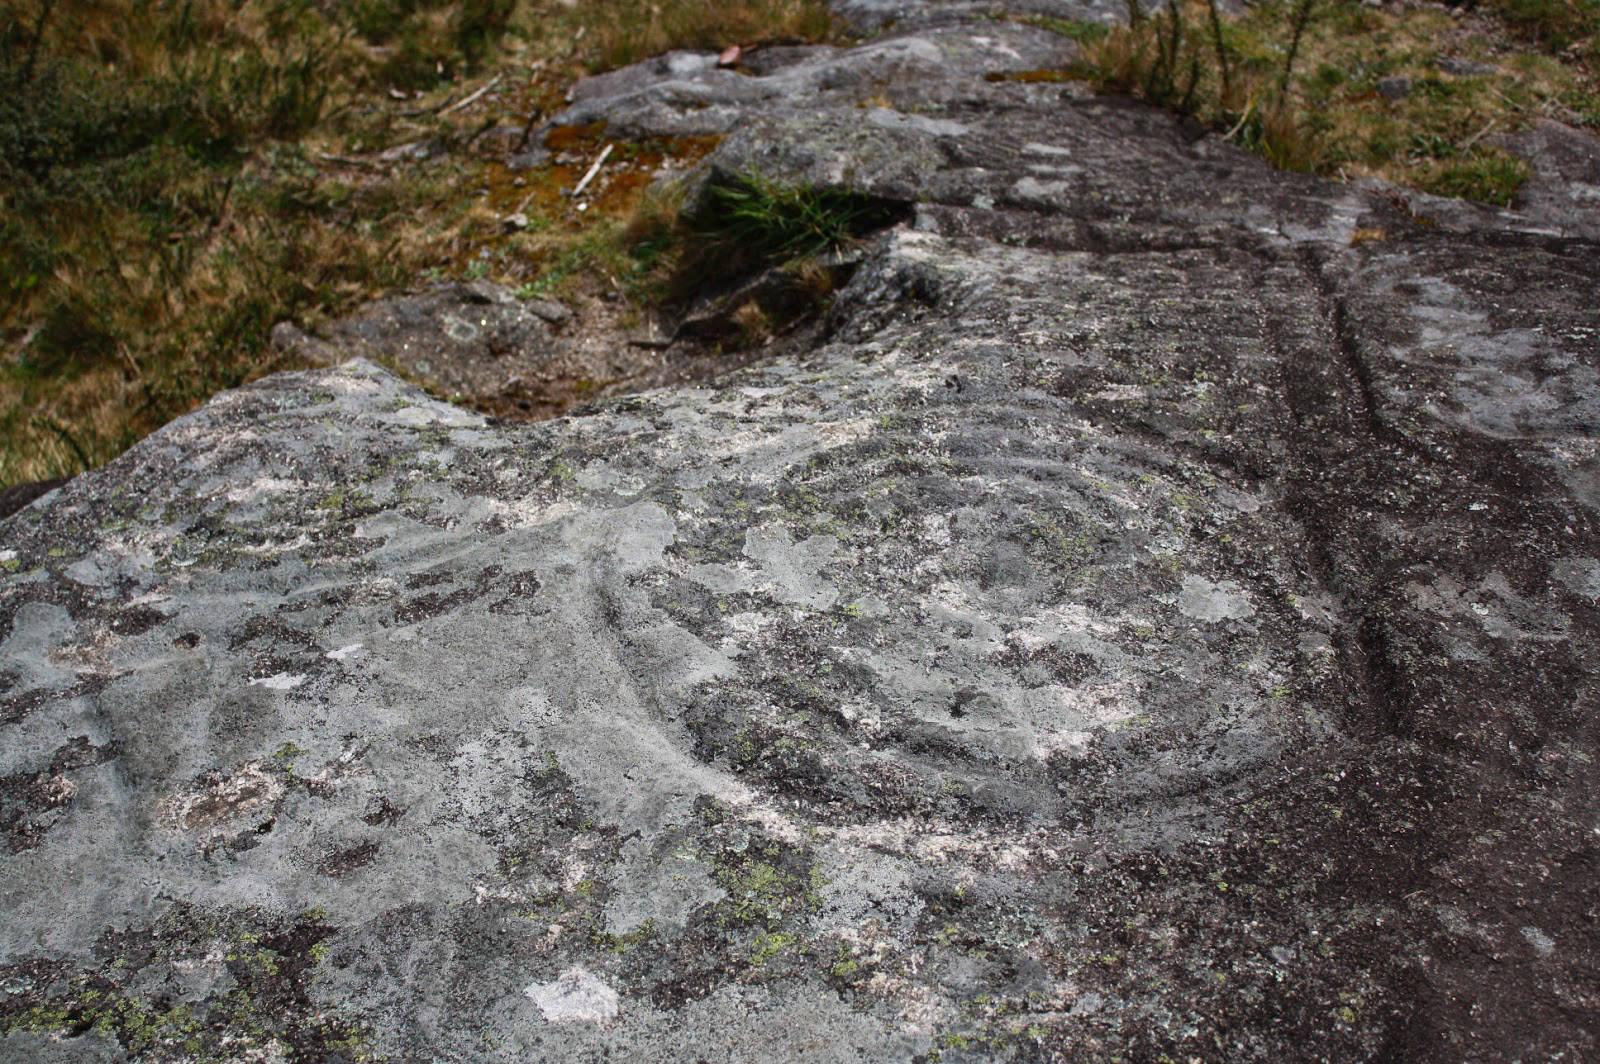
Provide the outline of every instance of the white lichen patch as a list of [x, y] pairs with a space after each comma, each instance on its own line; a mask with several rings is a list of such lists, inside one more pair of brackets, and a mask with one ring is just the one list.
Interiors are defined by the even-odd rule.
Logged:
[[980, 35], [973, 35], [970, 39], [973, 44], [979, 45], [993, 52], [1019, 62], [1024, 62], [1022, 54], [1005, 42], [992, 37]]
[[1556, 944], [1553, 939], [1539, 928], [1529, 925], [1521, 928], [1522, 935], [1539, 958], [1549, 958], [1555, 952]]
[[59, 805], [70, 801], [77, 793], [78, 787], [75, 782], [59, 774], [44, 779], [38, 786], [47, 805]]
[[1010, 193], [1011, 197], [1017, 200], [1044, 205], [1055, 204], [1072, 191], [1072, 183], [1068, 181], [1042, 181], [1030, 176], [1019, 179], [1013, 186]]
[[247, 482], [236, 484], [227, 489], [223, 496], [229, 503], [238, 504], [250, 502], [260, 498], [280, 496], [286, 493], [304, 490], [306, 486], [302, 482], [276, 477], [260, 477]]
[[1113, 383], [1102, 388], [1089, 396], [1090, 400], [1114, 402], [1123, 402], [1143, 400], [1149, 396], [1149, 389], [1138, 385], [1118, 383]]
[[545, 1020], [551, 1023], [567, 1023], [578, 1022], [603, 1023], [616, 1018], [622, 1010], [618, 993], [585, 968], [574, 966], [564, 971], [553, 981], [528, 985], [523, 992], [540, 1010]]
[[1506, 577], [1498, 572], [1491, 572], [1474, 584], [1466, 584], [1447, 574], [1439, 576], [1429, 583], [1413, 582], [1406, 585], [1407, 597], [1417, 609], [1452, 619], [1467, 619], [1494, 639], [1553, 641], [1564, 639], [1571, 620], [1563, 613], [1549, 608], [1542, 602], [1518, 595]]
[[787, 528], [779, 524], [751, 529], [746, 533], [744, 556], [762, 565], [764, 578], [758, 585], [785, 603], [816, 609], [829, 609], [838, 599], [838, 590], [816, 574], [832, 559], [839, 546], [837, 538], [830, 535], [818, 535], [796, 542]]
[[238, 548], [240, 553], [260, 557], [274, 557], [301, 551], [312, 544], [312, 538], [304, 532], [279, 540], [270, 540], [257, 544], [243, 545]]
[[1074, 722], [1072, 726], [1049, 732], [1047, 720], [1040, 720], [1036, 754], [1041, 761], [1058, 751], [1084, 752], [1095, 736], [1139, 717], [1142, 711], [1135, 694], [1138, 686], [1128, 681], [1118, 681], [1112, 683], [1071, 687], [1056, 687], [1052, 689], [1051, 717]]
[[282, 691], [291, 690], [300, 686], [306, 681], [307, 677], [302, 674], [278, 673], [270, 676], [256, 678], [249, 681], [249, 686], [261, 686], [269, 689]]
[[[553, 501], [540, 492], [523, 498], [506, 501], [487, 497], [482, 500], [490, 515], [497, 518], [509, 529], [514, 529], [552, 524], [585, 512], [587, 508], [574, 498], [562, 498]], [[363, 526], [364, 535], [368, 526]]]
[[866, 991], [900, 1006], [897, 1013], [901, 1030], [907, 1034], [931, 1034], [954, 1015], [954, 1011], [944, 999], [925, 986], [902, 977], [877, 971], [867, 982]]
[[1585, 556], [1572, 556], [1560, 560], [1552, 569], [1552, 576], [1575, 594], [1579, 595], [1592, 602], [1600, 602], [1600, 560]]
[[1027, 166], [1031, 172], [1048, 176], [1064, 177], [1082, 173], [1084, 168], [1071, 164], [1064, 165], [1044, 163], [1034, 163]]
[[1215, 583], [1192, 574], [1185, 574], [1176, 604], [1180, 612], [1189, 617], [1210, 623], [1217, 623], [1225, 620], [1249, 618], [1255, 614], [1255, 607], [1236, 582], [1226, 580]]
[[646, 489], [647, 483], [643, 477], [635, 473], [616, 469], [604, 462], [595, 462], [576, 472], [575, 483], [585, 491], [604, 491], [626, 497], [636, 496]]
[[925, 115], [910, 114], [879, 107], [869, 109], [864, 118], [867, 122], [880, 128], [895, 130], [912, 130], [934, 136], [960, 137], [970, 130], [967, 125], [953, 120], [933, 118]]

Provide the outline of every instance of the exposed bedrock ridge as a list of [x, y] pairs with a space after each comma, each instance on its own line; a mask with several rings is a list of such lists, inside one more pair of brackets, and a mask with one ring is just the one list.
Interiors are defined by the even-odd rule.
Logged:
[[842, 185], [918, 204], [915, 220], [874, 238], [811, 351], [705, 387], [648, 393], [543, 425], [507, 426], [429, 399], [369, 363], [274, 377], [223, 396], [0, 524], [1, 1011], [9, 1056], [391, 1055], [397, 1059], [1084, 1059], [1578, 1059], [1597, 1051], [1595, 645], [1600, 579], [1595, 411], [1600, 264], [1591, 230], [1282, 174], [1151, 109], [982, 75], [1043, 65], [1064, 45], [1030, 29], [989, 22], [920, 29], [848, 52], [795, 50], [812, 93], [696, 98], [669, 65], [646, 64], [578, 93], [567, 121], [603, 117], [641, 134], [725, 122], [706, 170]]

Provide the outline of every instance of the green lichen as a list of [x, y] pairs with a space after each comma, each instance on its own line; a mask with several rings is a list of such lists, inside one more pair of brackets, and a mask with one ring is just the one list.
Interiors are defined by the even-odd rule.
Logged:
[[772, 865], [756, 860], [728, 875], [724, 884], [730, 895], [732, 913], [737, 919], [748, 922], [781, 920], [788, 896], [783, 875]]
[[[335, 931], [319, 918], [284, 917], [253, 910], [205, 911], [178, 905], [150, 929], [106, 933], [97, 952], [105, 958], [97, 968], [62, 971], [18, 982], [19, 992], [0, 1002], [0, 1033], [21, 1032], [67, 1035], [92, 1030], [116, 1042], [129, 1057], [159, 1061], [236, 1059], [241, 1052], [259, 1051], [269, 1054], [295, 1044], [317, 1060], [339, 1053], [352, 1060], [372, 1060], [369, 1029], [323, 1017], [311, 1005], [304, 983], [327, 954], [322, 942]], [[130, 988], [167, 982], [166, 969], [217, 965], [216, 976], [232, 984], [199, 1000], [152, 999]]]
[[646, 944], [655, 937], [656, 932], [654, 919], [647, 919], [640, 926], [629, 932], [619, 935], [604, 931], [597, 926], [590, 928], [589, 935], [590, 943], [606, 952], [621, 955]]
[[865, 973], [861, 959], [849, 943], [839, 942], [832, 961], [825, 966], [824, 971], [833, 981], [848, 985], [856, 983]]
[[577, 475], [576, 470], [564, 461], [557, 459], [548, 468], [547, 475], [558, 484], [564, 487], [570, 487], [575, 483]]
[[757, 936], [750, 953], [750, 963], [757, 967], [765, 965], [794, 946], [799, 941], [796, 935], [780, 932], [763, 932]]

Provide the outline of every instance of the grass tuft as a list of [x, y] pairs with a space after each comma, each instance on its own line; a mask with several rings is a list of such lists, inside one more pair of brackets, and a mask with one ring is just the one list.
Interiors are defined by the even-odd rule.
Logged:
[[1500, 207], [1510, 207], [1520, 186], [1531, 174], [1525, 161], [1503, 153], [1484, 153], [1466, 161], [1441, 164], [1420, 182], [1424, 190], [1440, 195], [1462, 198]]
[[616, 271], [634, 298], [680, 312], [705, 301], [726, 301], [721, 310], [696, 322], [691, 331], [705, 339], [747, 350], [779, 335], [823, 305], [853, 269], [852, 260], [830, 254], [850, 248], [866, 233], [897, 223], [907, 217], [907, 206], [846, 189], [798, 185], [750, 173], [720, 176], [704, 188], [693, 205], [685, 205], [677, 191], [647, 195], [617, 238], [627, 264]]
[[903, 205], [875, 198], [848, 188], [818, 187], [780, 182], [757, 174], [741, 174], [709, 187], [700, 209], [687, 222], [709, 255], [733, 264], [733, 272], [744, 272], [751, 265], [768, 264], [801, 259], [850, 244], [859, 234], [894, 223], [904, 212]]

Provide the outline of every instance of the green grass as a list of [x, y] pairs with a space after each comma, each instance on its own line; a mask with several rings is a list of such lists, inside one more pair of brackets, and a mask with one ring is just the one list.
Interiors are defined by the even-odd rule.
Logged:
[[741, 306], [729, 307], [717, 341], [741, 349], [761, 344], [817, 310], [851, 270], [847, 265], [829, 261], [826, 254], [853, 246], [862, 235], [902, 220], [908, 214], [904, 205], [878, 199], [847, 188], [805, 186], [748, 173], [726, 177], [707, 187], [695, 205], [679, 215], [671, 204], [634, 226], [627, 243], [641, 270], [637, 275], [646, 301], [681, 307], [697, 297], [725, 289], [727, 284], [779, 266]]
[[[383, 82], [389, 58], [362, 38], [343, 12], [301, 3], [255, 3], [7, 0], [0, 42], [0, 320], [8, 356], [0, 373], [0, 484], [70, 473], [102, 463], [154, 428], [216, 392], [284, 364], [265, 342], [274, 321], [339, 312], [367, 294], [404, 284], [427, 254], [418, 213], [459, 192], [449, 174], [406, 174], [404, 180], [371, 181], [323, 162], [322, 153], [385, 140], [385, 129], [355, 113], [354, 102]], [[452, 15], [451, 68], [467, 72], [493, 22], [464, 7]], [[402, 31], [435, 14], [418, 9], [400, 19]], [[445, 68], [437, 58], [428, 79], [437, 82]]]

